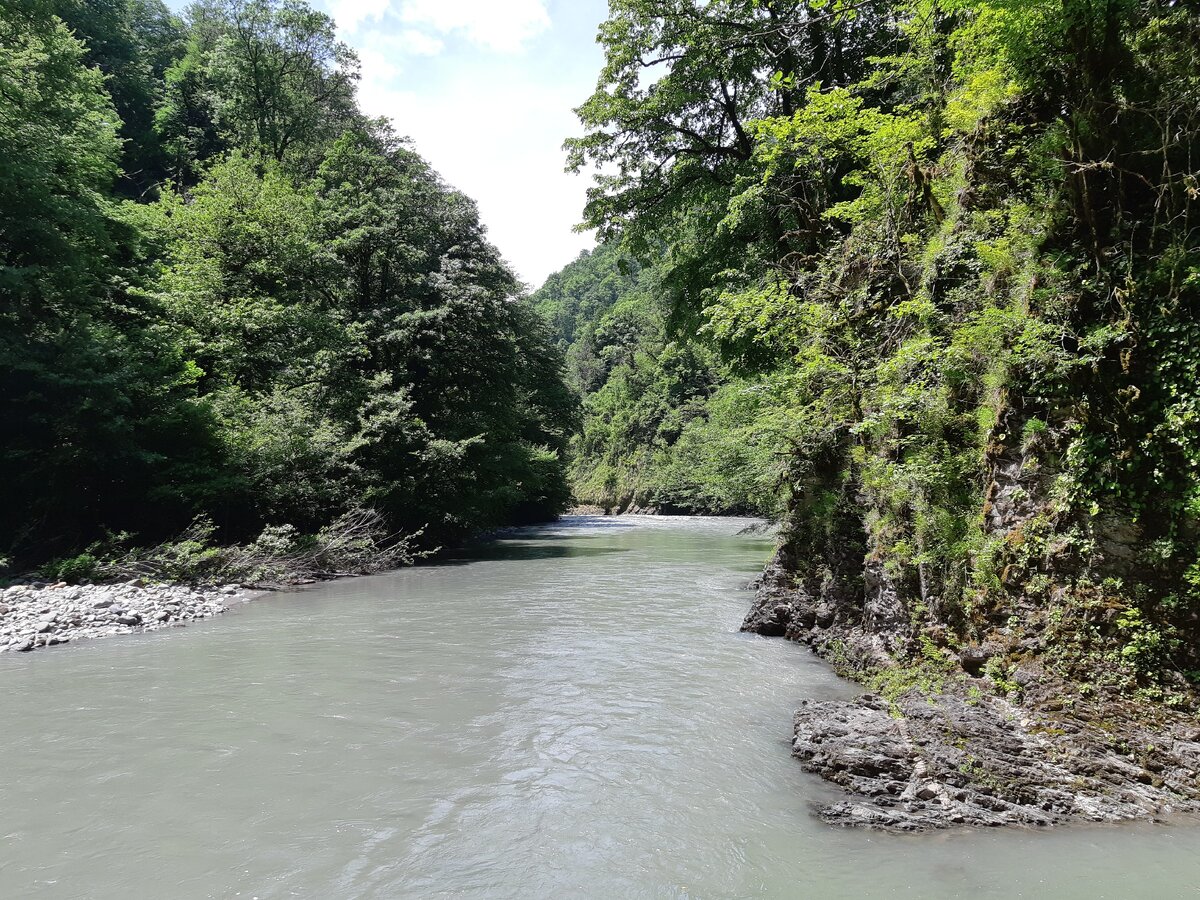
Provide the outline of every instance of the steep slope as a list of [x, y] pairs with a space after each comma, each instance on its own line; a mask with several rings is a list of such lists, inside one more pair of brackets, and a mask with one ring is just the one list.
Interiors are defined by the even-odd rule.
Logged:
[[620, 170], [592, 189], [588, 221], [642, 254], [658, 245], [674, 320], [706, 336], [728, 363], [784, 386], [787, 506], [783, 545], [744, 627], [804, 641], [881, 697], [849, 708], [810, 706], [798, 714], [796, 753], [816, 770], [876, 804], [855, 803], [851, 821], [890, 826], [1122, 817], [1195, 806], [1198, 792], [1193, 730], [1200, 665], [1200, 456], [1197, 379], [1200, 243], [1196, 228], [1200, 18], [1192, 7], [1176, 3], [919, 0], [903, 3], [617, 4], [601, 35], [609, 52], [598, 90], [579, 110], [587, 133], [571, 142], [577, 160]]

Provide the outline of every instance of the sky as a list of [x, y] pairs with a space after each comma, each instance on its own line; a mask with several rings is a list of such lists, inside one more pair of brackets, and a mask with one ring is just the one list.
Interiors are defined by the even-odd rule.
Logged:
[[[491, 240], [531, 289], [595, 243], [593, 235], [571, 230], [581, 217], [588, 177], [565, 174], [564, 139], [582, 132], [573, 112], [592, 92], [604, 58], [594, 36], [607, 11], [606, 0], [309, 0], [337, 21], [341, 38], [356, 50], [361, 60], [360, 105], [369, 116], [388, 116], [449, 184], [475, 199]], [[168, 0], [173, 9], [183, 9], [186, 0]]]

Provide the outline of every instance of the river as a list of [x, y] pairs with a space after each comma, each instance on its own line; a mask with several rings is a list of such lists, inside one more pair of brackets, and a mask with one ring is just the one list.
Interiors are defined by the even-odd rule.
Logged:
[[6, 898], [538, 898], [806, 897], [819, 898], [1156, 898], [1200, 895], [1200, 832], [1189, 827], [1141, 825], [898, 836], [828, 828], [810, 815], [811, 804], [833, 794], [789, 756], [790, 716], [798, 698], [848, 696], [855, 690], [796, 644], [737, 633], [750, 596], [743, 588], [771, 553], [770, 539], [737, 535], [745, 520], [581, 517], [522, 531], [444, 563], [267, 597], [191, 627], [0, 657], [0, 897]]

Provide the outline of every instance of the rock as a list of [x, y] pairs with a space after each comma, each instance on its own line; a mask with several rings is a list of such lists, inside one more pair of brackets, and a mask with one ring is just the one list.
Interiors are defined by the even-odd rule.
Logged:
[[980, 674], [990, 655], [983, 648], [978, 646], [969, 646], [961, 651], [959, 658], [960, 664], [965, 671], [974, 677]]
[[139, 627], [156, 628], [223, 613], [231, 597], [240, 596], [243, 590], [237, 585], [214, 586], [201, 590], [179, 585], [150, 585], [135, 579], [119, 585], [56, 585], [45, 587], [37, 593], [18, 584], [0, 592], [5, 602], [0, 607], [0, 650], [32, 650], [85, 638], [122, 634]]
[[[779, 636], [809, 644], [821, 655], [834, 651], [839, 658], [836, 663], [839, 667], [854, 670], [890, 667], [893, 663], [890, 646], [904, 641], [903, 625], [892, 627], [888, 635], [873, 635], [849, 623], [857, 602], [851, 593], [826, 579], [816, 586], [798, 583], [790, 574], [790, 562], [782, 548], [769, 564], [760, 578], [754, 601], [741, 626], [741, 630], [769, 636]], [[891, 593], [880, 585], [874, 617], [881, 622], [890, 621], [887, 604]], [[851, 565], [848, 560], [840, 565]]]
[[1040, 677], [1040, 673], [1030, 666], [1023, 665], [1017, 667], [1010, 676], [1011, 681], [1025, 688], [1038, 681]]
[[[851, 701], [805, 701], [796, 712], [793, 752], [805, 769], [845, 789], [847, 798], [820, 808], [818, 815], [829, 823], [902, 831], [924, 830], [952, 826], [1047, 825], [1074, 820], [1115, 821], [1160, 816], [1165, 811], [1200, 811], [1200, 788], [1193, 774], [1200, 765], [1200, 743], [1177, 741], [1126, 718], [1113, 721], [1113, 712], [1075, 708], [1076, 721], [1055, 720], [1052, 725], [1000, 698], [967, 698], [963, 684], [956, 682], [932, 697], [914, 688], [890, 704], [868, 694]], [[1113, 750], [1113, 746], [1158, 747], [1152, 758], [1131, 759]]]

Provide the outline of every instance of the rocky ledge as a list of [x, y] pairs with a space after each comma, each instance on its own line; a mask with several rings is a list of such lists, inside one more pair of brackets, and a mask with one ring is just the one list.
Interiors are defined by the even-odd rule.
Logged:
[[217, 615], [225, 611], [231, 603], [247, 598], [250, 594], [237, 585], [202, 587], [149, 584], [139, 579], [117, 584], [91, 585], [48, 584], [36, 582], [15, 585], [0, 591], [0, 651], [29, 651], [83, 639], [155, 630]]
[[1114, 718], [1111, 707], [1098, 719], [1096, 709], [1048, 718], [1000, 699], [968, 697], [954, 690], [927, 696], [915, 690], [894, 702], [867, 694], [852, 702], [805, 701], [795, 715], [793, 753], [808, 770], [846, 789], [847, 799], [818, 809], [820, 817], [829, 823], [908, 831], [956, 826], [1051, 825], [1073, 821], [1107, 822], [1160, 817], [1197, 809], [1197, 778], [1200, 771], [1200, 730], [1186, 720], [1151, 729]]
[[[1023, 674], [1023, 700], [1019, 704], [995, 695], [994, 685], [978, 675], [977, 659], [963, 658], [961, 670], [881, 696], [867, 693], [851, 701], [806, 700], [795, 713], [792, 752], [807, 770], [846, 790], [845, 799], [818, 808], [818, 815], [828, 823], [898, 831], [916, 831], [957, 826], [1046, 826], [1069, 822], [1112, 822], [1200, 812], [1200, 731], [1196, 717], [1103, 691], [1090, 697], [1034, 668]], [[837, 604], [810, 594], [791, 583], [777, 561], [764, 575], [742, 630], [804, 642], [844, 673], [879, 672], [891, 665], [887, 629], [872, 631], [840, 617]]]

